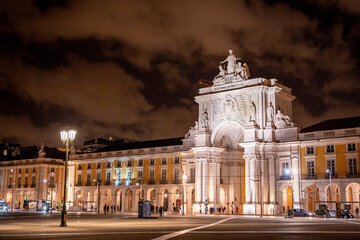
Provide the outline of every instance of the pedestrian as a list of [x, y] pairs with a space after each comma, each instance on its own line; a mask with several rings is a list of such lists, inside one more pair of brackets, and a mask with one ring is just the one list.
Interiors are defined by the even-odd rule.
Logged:
[[356, 213], [356, 217], [358, 217], [359, 212], [359, 208], [357, 206], [355, 211]]
[[174, 207], [173, 205], [173, 213], [175, 216], [176, 209], [175, 205]]
[[161, 205], [159, 209], [160, 219], [162, 217], [163, 209], [163, 207]]
[[114, 205], [114, 214], [116, 214], [117, 209], [117, 205]]
[[112, 215], [114, 208], [113, 210], [113, 205], [111, 205], [111, 212], [110, 212]]
[[108, 204], [107, 206], [107, 210], [106, 208], [107, 213], [109, 213], [109, 208], [110, 208]]
[[104, 210], [104, 214], [106, 214], [107, 208], [106, 204], [105, 203], [103, 210]]

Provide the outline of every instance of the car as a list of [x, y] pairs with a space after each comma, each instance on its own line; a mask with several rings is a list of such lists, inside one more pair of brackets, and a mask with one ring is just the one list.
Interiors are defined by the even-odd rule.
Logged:
[[0, 212], [5, 212], [3, 213], [8, 212], [9, 212], [8, 207], [8, 203], [7, 203], [4, 201], [0, 201]]
[[[297, 217], [313, 217], [316, 215], [312, 212], [310, 212], [303, 209], [294, 209], [294, 216]], [[291, 209], [288, 216], [292, 216], [293, 213]]]
[[341, 216], [341, 218], [354, 218], [354, 215], [352, 213], [351, 214], [349, 210], [347, 211], [342, 210], [340, 214]]

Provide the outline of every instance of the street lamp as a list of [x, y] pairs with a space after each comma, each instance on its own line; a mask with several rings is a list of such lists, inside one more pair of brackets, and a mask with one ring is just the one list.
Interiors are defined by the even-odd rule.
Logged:
[[329, 202], [329, 210], [331, 207], [331, 202], [330, 202], [332, 197], [331, 192], [331, 174], [332, 176], [331, 171], [332, 170], [328, 169], [326, 171], [329, 175], [330, 184], [329, 187], [329, 200], [328, 198]]
[[183, 176], [183, 209], [182, 213], [183, 217], [185, 215], [186, 203], [186, 182], [187, 176], [185, 173]]
[[93, 181], [97, 183], [97, 188], [98, 192], [97, 197], [97, 212], [99, 215], [100, 211], [100, 188], [101, 180], [99, 179], [94, 179]]
[[64, 191], [63, 206], [61, 216], [61, 223], [60, 227], [67, 227], [66, 220], [67, 211], [66, 210], [66, 201], [67, 193], [66, 195], [67, 176], [67, 164], [69, 157], [69, 153], [68, 155], [69, 149], [69, 143], [70, 143], [75, 140], [76, 131], [67, 129], [66, 131], [61, 131], [60, 133], [62, 142], [65, 144], [66, 148], [65, 168]]
[[13, 211], [14, 198], [15, 190], [15, 179], [12, 184], [13, 185], [12, 188], [12, 197], [11, 208], [12, 213]]

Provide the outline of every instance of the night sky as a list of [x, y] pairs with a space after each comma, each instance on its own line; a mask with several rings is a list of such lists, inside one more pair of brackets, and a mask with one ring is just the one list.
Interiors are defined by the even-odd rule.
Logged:
[[201, 79], [212, 80], [218, 73], [218, 63], [226, 58], [229, 49], [233, 49], [236, 56], [242, 58], [249, 66], [252, 77], [276, 78], [281, 83], [292, 88], [297, 98], [293, 105], [294, 120], [301, 128], [328, 119], [360, 115], [359, 65], [360, 61], [360, 1], [353, 0], [341, 1], [331, 0], [305, 1], [195, 1], [114, 1], [86, 0], [82, 1], [48, 0], [23, 1], [9, 0], [0, 2], [0, 137], [4, 142], [19, 143], [23, 145], [61, 145], [59, 131], [69, 124], [78, 131], [76, 145], [81, 145], [83, 141], [96, 137], [130, 138], [145, 140], [184, 136], [197, 118], [198, 108], [194, 100], [200, 86], [197, 82]]

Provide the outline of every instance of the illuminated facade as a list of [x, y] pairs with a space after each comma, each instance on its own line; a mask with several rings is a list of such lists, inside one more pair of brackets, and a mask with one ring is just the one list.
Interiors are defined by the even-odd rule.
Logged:
[[51, 149], [42, 147], [39, 152], [36, 150], [17, 155], [8, 160], [0, 162], [0, 199], [4, 199], [10, 204], [10, 209], [12, 202], [14, 209], [24, 209], [24, 200], [28, 200], [29, 204], [30, 210], [37, 210], [32, 208], [37, 208], [36, 202], [43, 200], [52, 201], [55, 206], [60, 204], [62, 195], [61, 190], [63, 187], [64, 163], [64, 154], [56, 149]]
[[[352, 211], [359, 206], [360, 182], [359, 173], [360, 117], [328, 121], [300, 130], [292, 121], [292, 102], [295, 98], [288, 87], [278, 83], [276, 79], [250, 78], [248, 66], [241, 62], [230, 52], [229, 56], [219, 67], [220, 73], [214, 78], [212, 86], [201, 88], [195, 100], [199, 107], [199, 114], [196, 123], [183, 138], [169, 139], [141, 142], [131, 142], [108, 146], [90, 153], [77, 154], [72, 150], [69, 163], [68, 196], [70, 210], [94, 210], [98, 208], [98, 199], [101, 210], [104, 205], [116, 205], [121, 212], [137, 212], [137, 202], [141, 199], [150, 200], [154, 206], [162, 206], [169, 212], [182, 210], [185, 214], [204, 213], [206, 207], [226, 207], [226, 213], [259, 214], [276, 215], [286, 214], [288, 208], [302, 208], [313, 211], [319, 208], [319, 204], [324, 204], [333, 209], [338, 202], [342, 208], [350, 206]], [[10, 167], [3, 164], [1, 181], [3, 196], [8, 196], [9, 172]], [[43, 187], [38, 190], [44, 195], [45, 191]], [[43, 168], [44, 176], [48, 171]]]

